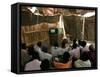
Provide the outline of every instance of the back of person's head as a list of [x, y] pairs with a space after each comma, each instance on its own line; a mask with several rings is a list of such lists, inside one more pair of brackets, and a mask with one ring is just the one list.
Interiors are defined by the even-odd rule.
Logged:
[[63, 39], [62, 42], [63, 43], [68, 43], [68, 40], [67, 39]]
[[85, 47], [87, 43], [85, 42], [87, 41], [82, 41], [82, 46]]
[[80, 40], [78, 40], [78, 45], [82, 46], [80, 45], [82, 45], [82, 41]]
[[77, 44], [75, 42], [72, 47], [73, 49], [77, 48]]
[[21, 47], [22, 49], [26, 49], [26, 43], [22, 43]]
[[82, 61], [86, 61], [90, 58], [87, 57], [89, 57], [88, 52], [83, 52], [84, 53], [81, 53], [80, 58]]
[[91, 44], [89, 47], [90, 52], [91, 51], [95, 51], [95, 49], [93, 45]]
[[37, 46], [41, 47], [42, 46], [42, 42], [40, 40], [37, 44]]
[[48, 59], [44, 59], [41, 64], [40, 66], [42, 71], [43, 69], [44, 71], [49, 69], [50, 67], [50, 63]]
[[77, 39], [76, 41], [76, 37], [73, 41], [73, 44], [76, 43]]
[[42, 51], [46, 53], [48, 52], [48, 47], [44, 46], [42, 46]]
[[28, 53], [29, 55], [33, 55], [34, 49], [32, 46], [29, 46], [28, 49]]
[[62, 43], [62, 48], [65, 48], [67, 43], [68, 43], [68, 40], [67, 39], [63, 39], [61, 45]]
[[65, 48], [66, 47], [66, 43], [62, 42], [62, 48]]
[[32, 55], [32, 59], [36, 59], [40, 60], [40, 57], [38, 52], [34, 51]]
[[61, 62], [66, 63], [69, 61], [70, 55], [68, 52], [65, 52], [63, 55], [63, 61]]
[[54, 47], [58, 47], [58, 42], [54, 42]]

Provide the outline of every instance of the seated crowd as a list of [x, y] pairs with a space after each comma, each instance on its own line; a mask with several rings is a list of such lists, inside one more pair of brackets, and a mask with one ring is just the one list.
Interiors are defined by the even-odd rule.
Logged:
[[45, 70], [43, 71], [50, 69], [63, 69], [74, 68], [87, 67], [91, 67], [95, 68], [96, 66], [96, 55], [95, 48], [92, 44], [89, 46], [88, 47], [86, 41], [83, 41], [79, 40], [77, 44], [76, 40], [73, 40], [73, 44], [71, 46], [68, 42], [67, 39], [63, 39], [65, 40], [62, 40], [62, 43], [60, 47], [57, 42], [53, 43], [55, 44], [49, 48], [48, 46], [42, 45], [42, 42], [39, 42], [35, 45], [31, 45], [27, 47], [25, 43], [22, 44], [21, 49], [21, 70], [23, 71], [38, 70]]

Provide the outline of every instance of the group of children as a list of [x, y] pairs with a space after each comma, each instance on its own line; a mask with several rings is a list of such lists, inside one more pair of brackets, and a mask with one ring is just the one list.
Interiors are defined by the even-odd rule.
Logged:
[[96, 53], [94, 45], [90, 44], [92, 45], [87, 46], [87, 45], [86, 41], [82, 41], [80, 40], [79, 39], [78, 44], [76, 40], [73, 40], [73, 44], [70, 45], [67, 40], [68, 39], [63, 39], [60, 47], [56, 41], [53, 46], [49, 47], [45, 45], [42, 44], [42, 42], [39, 42], [35, 45], [31, 45], [27, 47], [25, 43], [22, 44], [21, 49], [21, 70], [23, 71], [38, 70], [42, 70], [46, 71], [44, 70], [55, 69], [63, 69], [74, 68], [89, 67], [94, 67], [95, 69], [96, 65]]

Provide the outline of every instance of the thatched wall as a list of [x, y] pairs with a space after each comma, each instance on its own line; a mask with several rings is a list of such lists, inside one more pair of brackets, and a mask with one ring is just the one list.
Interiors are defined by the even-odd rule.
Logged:
[[21, 25], [23, 26], [24, 25], [25, 26], [30, 25], [34, 25], [39, 24], [44, 22], [47, 23], [54, 23], [59, 21], [59, 15], [55, 16], [43, 16], [35, 15], [31, 13], [27, 12], [29, 11], [25, 11], [23, 12], [22, 10], [21, 15]]
[[69, 34], [71, 38], [71, 40], [75, 39], [76, 38], [81, 39], [81, 35], [82, 27], [82, 22], [80, 17], [72, 16], [64, 16], [64, 22], [66, 34]]
[[[81, 33], [82, 35], [82, 23], [83, 25], [82, 17], [74, 16], [64, 16], [64, 22], [66, 34], [69, 34], [71, 38], [71, 40], [75, 39], [73, 38], [82, 39], [81, 37], [82, 37]], [[95, 17], [89, 17], [91, 18], [86, 18], [85, 21], [84, 36], [85, 34], [84, 38], [85, 40], [94, 41], [95, 39]]]
[[[76, 16], [65, 16], [63, 17], [64, 21], [64, 25], [66, 33], [67, 34], [69, 34], [72, 41], [74, 38], [81, 39], [82, 35], [82, 23], [83, 25], [82, 17]], [[37, 24], [38, 22], [38, 24], [46, 22], [47, 23], [52, 23], [50, 24], [54, 23], [57, 23], [59, 20], [59, 15], [55, 16], [40, 16], [34, 15], [31, 13], [27, 11], [25, 11], [23, 12], [22, 10], [21, 15], [21, 25], [24, 26], [33, 26]], [[84, 28], [85, 32], [84, 31], [85, 35], [84, 37], [86, 41], [87, 40], [94, 41], [95, 39], [95, 17], [89, 17], [91, 18], [86, 18], [85, 23], [85, 30]]]

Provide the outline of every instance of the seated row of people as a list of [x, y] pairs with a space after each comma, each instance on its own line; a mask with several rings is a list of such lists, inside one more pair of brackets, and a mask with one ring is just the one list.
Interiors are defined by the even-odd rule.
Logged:
[[[62, 55], [62, 59], [60, 59], [57, 57], [50, 63], [51, 62], [47, 59], [41, 60], [43, 61], [40, 60], [38, 52], [34, 52], [33, 54], [35, 55], [32, 55], [32, 59], [25, 65], [25, 70], [24, 68], [25, 71], [34, 70], [47, 70], [51, 68], [50, 66], [52, 66], [50, 64], [52, 63], [53, 64], [53, 68], [58, 69], [63, 69], [72, 68], [72, 59], [69, 53], [67, 52], [66, 52]], [[78, 68], [79, 67], [91, 67], [91, 63], [88, 57], [87, 52], [83, 52], [85, 53], [82, 53], [80, 58], [79, 59], [75, 61], [74, 66]]]
[[[91, 67], [95, 68], [97, 64], [96, 59], [96, 55], [95, 46], [94, 48], [93, 44], [91, 44], [88, 46], [86, 41], [83, 41], [79, 40], [77, 45], [76, 41], [75, 43], [74, 41], [73, 46], [76, 44], [79, 49], [79, 52], [80, 56], [78, 60], [75, 64], [76, 67]], [[73, 53], [74, 57], [76, 55], [74, 54], [78, 52], [78, 50], [74, 52]], [[77, 55], [78, 55], [78, 54], [77, 53]], [[83, 58], [84, 58], [84, 59], [83, 60]], [[79, 62], [79, 63], [78, 64], [78, 62]], [[82, 64], [79, 64], [80, 63]], [[85, 63], [85, 64], [84, 65], [84, 63]]]
[[34, 70], [40, 70], [55, 69], [73, 68], [74, 66], [75, 68], [82, 67], [95, 67], [96, 65], [96, 56], [95, 49], [92, 44], [91, 46], [90, 44], [89, 49], [86, 45], [86, 42], [84, 41], [79, 41], [78, 45], [76, 42], [77, 41], [74, 41], [72, 46], [68, 45], [68, 42], [66, 40], [65, 38], [62, 42], [62, 46], [60, 48], [56, 42], [54, 45], [55, 46], [52, 46], [50, 51], [48, 51], [48, 47], [47, 46], [43, 46], [41, 42], [38, 42], [37, 45], [33, 45], [27, 48], [26, 48], [25, 44], [22, 45], [21, 56], [21, 64], [23, 71]]

